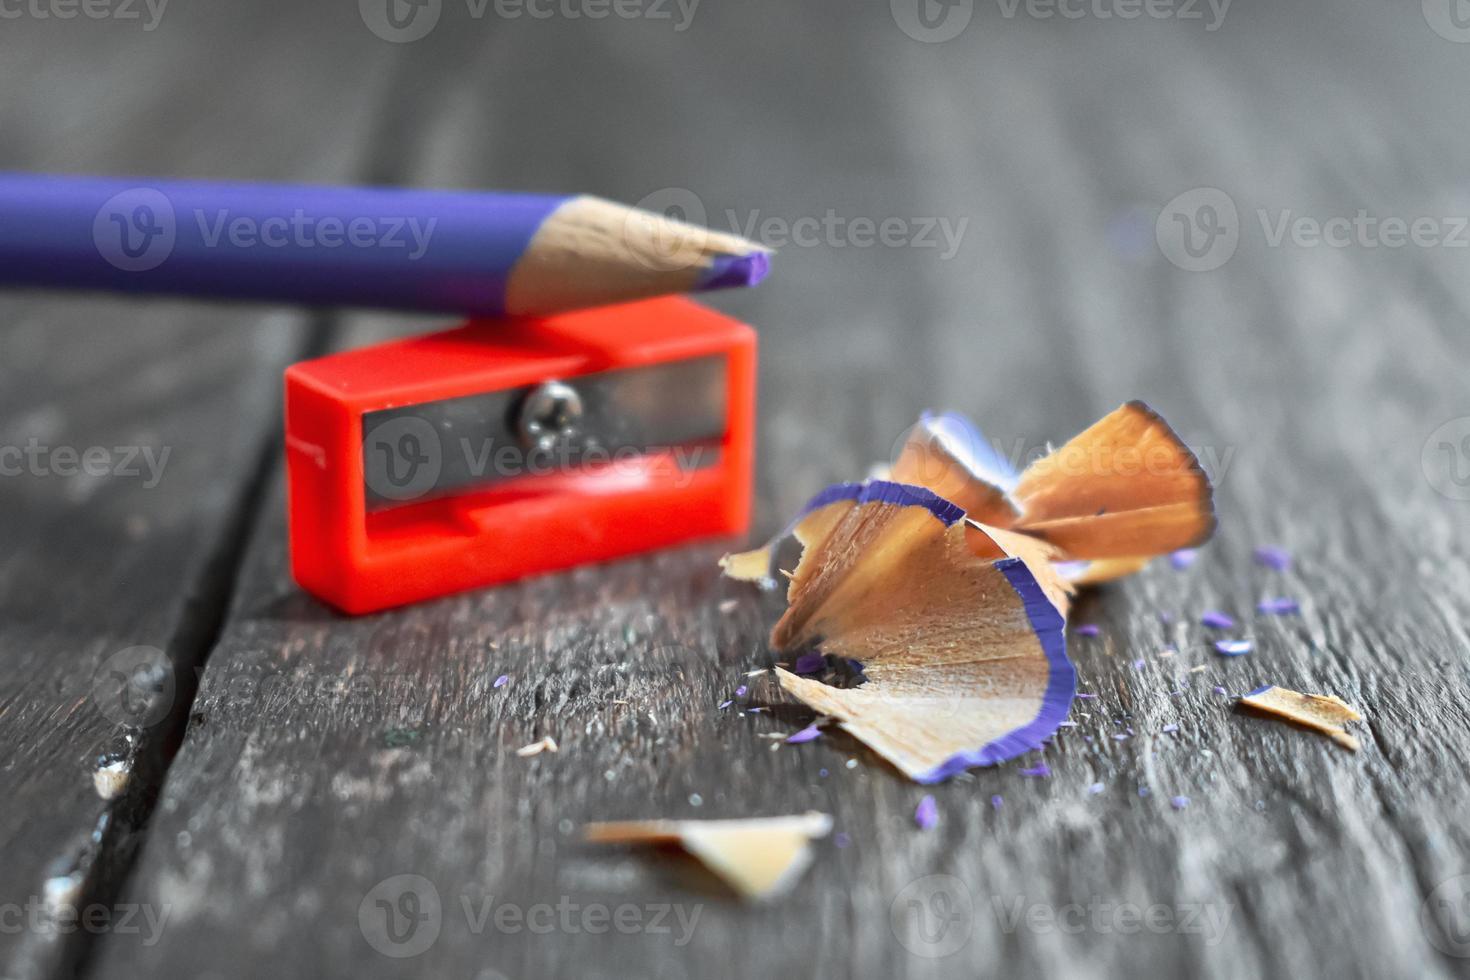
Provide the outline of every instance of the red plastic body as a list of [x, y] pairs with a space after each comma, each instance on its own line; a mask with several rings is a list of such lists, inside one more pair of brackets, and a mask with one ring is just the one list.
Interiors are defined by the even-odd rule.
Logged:
[[[660, 299], [538, 319], [470, 322], [458, 329], [331, 355], [291, 366], [286, 373], [286, 430], [291, 558], [294, 576], [302, 587], [345, 612], [357, 614], [709, 536], [743, 534], [748, 528], [753, 458], [756, 340], [751, 328], [679, 297]], [[380, 509], [368, 508], [363, 453], [363, 416], [367, 413], [618, 369], [638, 367], [722, 353], [728, 369], [726, 428], [714, 466], [684, 471], [655, 456], [615, 472], [591, 469], [532, 476]]]

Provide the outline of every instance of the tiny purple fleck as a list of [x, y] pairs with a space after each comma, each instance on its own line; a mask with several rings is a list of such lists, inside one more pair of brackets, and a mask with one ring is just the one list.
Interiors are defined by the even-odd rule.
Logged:
[[840, 849], [848, 847], [851, 843], [851, 838], [846, 832], [837, 832], [833, 838], [835, 846]]
[[1138, 796], [1141, 798], [1148, 798], [1150, 795], [1150, 789], [1146, 786], [1140, 786], [1138, 789]]
[[1129, 737], [1129, 735], [1122, 733], [1116, 733], [1111, 737], [1117, 741], [1126, 741]]
[[1224, 656], [1239, 656], [1249, 653], [1253, 650], [1253, 644], [1251, 640], [1225, 640], [1217, 641], [1214, 645], [1218, 653]]
[[1019, 769], [1020, 776], [1030, 777], [1045, 778], [1051, 776], [1051, 771], [1045, 762], [1040, 762], [1035, 767]]
[[785, 739], [786, 744], [798, 744], [808, 742], [818, 738], [821, 734], [820, 730], [814, 722], [812, 724], [803, 729], [792, 734]]
[[1077, 692], [1075, 697], [1083, 699], [1095, 699], [1099, 696], [1094, 693], [1086, 692]]
[[812, 651], [803, 654], [797, 658], [793, 669], [796, 674], [807, 675], [819, 673], [825, 665], [825, 658], [820, 652]]
[[1259, 613], [1270, 615], [1283, 615], [1300, 613], [1300, 607], [1297, 600], [1287, 597], [1281, 597], [1262, 601], [1256, 606]]
[[1186, 808], [1190, 805], [1190, 797], [1179, 795], [1173, 797], [1170, 802], [1173, 809], [1178, 810], [1182, 810]]
[[1137, 671], [1141, 671], [1145, 669], [1146, 663], [1144, 659], [1141, 658], [1133, 661], [1132, 667]]
[[729, 707], [733, 704], [733, 700], [727, 700], [722, 702], [719, 706], [719, 710], [723, 710]]
[[737, 698], [746, 696], [748, 689], [746, 685], [739, 685], [734, 693]]
[[999, 795], [993, 795], [991, 798], [991, 804], [994, 810], [998, 810], [1002, 808], [1004, 804], [1003, 796]]
[[510, 679], [508, 675], [503, 674], [498, 676], [493, 683], [493, 688], [499, 688], [505, 685]]
[[1172, 724], [1165, 725], [1161, 730], [1161, 734], [1167, 734], [1174, 733], [1179, 731], [1179, 725], [1170, 723]]
[[1077, 626], [1075, 630], [1076, 634], [1080, 636], [1093, 637], [1099, 636], [1100, 628], [1095, 624], [1088, 623]]
[[1235, 627], [1236, 623], [1233, 617], [1223, 612], [1215, 610], [1210, 610], [1202, 614], [1200, 621], [1204, 626], [1219, 629], [1230, 629]]
[[1088, 787], [1088, 795], [1097, 795], [1103, 792], [1105, 788], [1103, 783], [1099, 782], [1095, 782]]
[[1166, 611], [1158, 613], [1159, 622], [1163, 624], [1169, 624], [1173, 622], [1174, 618], [1172, 613]]
[[1172, 566], [1177, 570], [1183, 570], [1192, 566], [1196, 561], [1198, 557], [1198, 553], [1196, 549], [1181, 549], [1174, 552], [1170, 555], [1170, 561]]
[[1218, 695], [1227, 695], [1227, 690], [1223, 686], [1217, 685], [1213, 687], [1213, 692]]
[[938, 808], [933, 796], [927, 795], [920, 801], [913, 816], [918, 827], [924, 830], [932, 829], [938, 823]]
[[1267, 545], [1255, 548], [1253, 554], [1256, 563], [1274, 570], [1283, 572], [1289, 570], [1292, 564], [1292, 556], [1287, 550], [1278, 546]]
[[825, 768], [819, 768], [819, 777], [823, 778], [827, 778], [829, 775], [829, 771]]

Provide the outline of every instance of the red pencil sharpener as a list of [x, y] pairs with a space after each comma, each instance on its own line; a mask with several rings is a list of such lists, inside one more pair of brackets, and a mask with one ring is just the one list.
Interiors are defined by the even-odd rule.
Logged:
[[453, 330], [335, 354], [292, 366], [286, 373], [286, 434], [292, 569], [300, 586], [348, 613], [361, 613], [709, 536], [743, 534], [748, 528], [752, 473], [756, 340], [751, 328], [681, 298], [665, 298], [544, 318], [472, 322]]

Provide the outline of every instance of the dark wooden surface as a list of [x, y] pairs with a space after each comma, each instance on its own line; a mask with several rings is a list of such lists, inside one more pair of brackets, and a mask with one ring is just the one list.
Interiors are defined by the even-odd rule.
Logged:
[[[881, 457], [922, 407], [959, 408], [1029, 450], [1063, 438], [1131, 396], [1158, 407], [1215, 468], [1222, 530], [1190, 571], [1161, 567], [1080, 600], [1074, 618], [1102, 628], [1070, 645], [1088, 699], [1045, 757], [1051, 778], [1022, 778], [1013, 764], [936, 787], [940, 826], [915, 829], [916, 788], [844, 735], [772, 751], [762, 733], [795, 729], [809, 717], [758, 680], [746, 715], [715, 708], [767, 655], [763, 639], [780, 601], [719, 580], [716, 542], [349, 621], [296, 591], [287, 575], [278, 431], [279, 368], [301, 355], [424, 328], [417, 319], [16, 295], [0, 305], [0, 444], [172, 446], [163, 481], [0, 478], [0, 906], [20, 906], [75, 870], [81, 901], [166, 915], [161, 932], [0, 930], [0, 976], [918, 976], [1303, 975], [1435, 977], [1467, 972], [1434, 914], [1470, 895], [1467, 517], [1437, 429], [1469, 414], [1466, 248], [1269, 245], [1257, 213], [1455, 218], [1470, 213], [1470, 47], [1438, 36], [1419, 6], [1233, 3], [1216, 31], [1193, 19], [1038, 19], [982, 3], [959, 38], [931, 45], [906, 37], [883, 4], [704, 2], [683, 32], [671, 20], [471, 18], [454, 2], [427, 39], [390, 45], [371, 34], [350, 3], [170, 6], [154, 32], [123, 22], [23, 18], [0, 22], [0, 163], [7, 167], [580, 189], [632, 202], [671, 186], [697, 195], [712, 224], [810, 217], [967, 221], [960, 248], [786, 246], [766, 287], [714, 301], [762, 330], [758, 526], [768, 532], [812, 491]], [[830, 811], [850, 846], [827, 840], [793, 893], [766, 908], [742, 905], [686, 860], [579, 844], [585, 820]], [[1163, 256], [1153, 226], [1166, 202], [1195, 187], [1220, 187], [1238, 207], [1240, 247], [1219, 269], [1186, 272]], [[176, 697], [130, 746], [93, 694], [98, 668], [136, 645], [166, 650]], [[1232, 696], [1266, 682], [1339, 695], [1365, 712], [1361, 752], [1232, 709]], [[420, 875], [440, 898], [437, 941], [411, 959], [383, 955], [359, 922], [394, 875]], [[668, 933], [496, 928], [494, 908], [674, 907]], [[1207, 607], [1239, 614], [1257, 651], [1225, 661], [1195, 622]], [[108, 803], [91, 788], [96, 755], [122, 749], [138, 768], [126, 794]], [[1251, 563], [1257, 543], [1290, 547], [1296, 567], [1279, 575]], [[1299, 618], [1255, 618], [1255, 601], [1279, 593], [1302, 600]], [[525, 760], [512, 751], [549, 733], [562, 751]], [[1158, 908], [1142, 926], [1113, 907]]]

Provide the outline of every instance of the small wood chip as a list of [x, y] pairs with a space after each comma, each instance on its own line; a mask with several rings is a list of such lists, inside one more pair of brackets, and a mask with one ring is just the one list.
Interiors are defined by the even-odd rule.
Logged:
[[1241, 697], [1241, 704], [1264, 713], [1280, 717], [1328, 736], [1349, 750], [1358, 751], [1359, 741], [1342, 727], [1345, 721], [1362, 721], [1364, 717], [1336, 696], [1306, 694], [1275, 686], [1265, 686]]
[[559, 751], [556, 741], [549, 735], [537, 742], [531, 743], [516, 750], [516, 755], [522, 757], [531, 757], [546, 752], [555, 753]]

